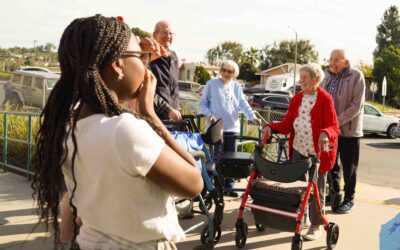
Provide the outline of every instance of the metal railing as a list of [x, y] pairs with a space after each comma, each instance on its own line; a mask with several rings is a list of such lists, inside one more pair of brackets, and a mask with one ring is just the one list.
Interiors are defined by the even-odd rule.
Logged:
[[[33, 127], [34, 121], [39, 119], [39, 113], [24, 112], [20, 112], [0, 111], [0, 121], [2, 118], [2, 127], [0, 124], [0, 131], [2, 132], [0, 138], [0, 142], [2, 146], [2, 157], [0, 164], [4, 172], [10, 169], [18, 172], [26, 174], [29, 181], [33, 175], [32, 168], [32, 150], [35, 145], [33, 138]], [[25, 166], [21, 166], [15, 165], [11, 163], [9, 158], [10, 154], [10, 146], [11, 142], [14, 146], [13, 149], [15, 150], [14, 154], [21, 154], [22, 152], [26, 153], [26, 157]], [[27, 145], [26, 152], [23, 146]], [[19, 147], [15, 145], [23, 145]]]
[[[32, 163], [33, 147], [35, 147], [34, 139], [34, 124], [39, 120], [40, 113], [32, 112], [20, 112], [0, 111], [0, 141], [2, 157], [0, 161], [0, 165], [4, 172], [11, 170], [26, 174], [29, 181], [34, 174], [32, 171]], [[282, 120], [285, 113], [274, 111], [270, 109], [262, 109], [258, 110], [255, 110], [257, 117], [261, 119], [263, 123], [265, 123]], [[21, 145], [27, 145], [26, 149], [13, 146], [15, 156], [22, 156], [16, 154], [26, 154], [26, 161], [23, 161], [22, 165], [18, 165], [10, 162], [10, 143]], [[240, 113], [240, 135], [248, 135], [248, 130], [245, 116]], [[238, 150], [243, 152], [243, 147], [248, 144], [254, 144], [256, 141], [240, 141], [238, 144]], [[196, 120], [198, 127], [201, 128], [201, 118], [199, 116]], [[257, 134], [253, 134], [252, 136], [257, 136]]]

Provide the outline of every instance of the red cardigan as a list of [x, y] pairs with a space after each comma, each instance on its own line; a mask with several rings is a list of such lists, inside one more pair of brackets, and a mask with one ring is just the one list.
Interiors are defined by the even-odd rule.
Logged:
[[[328, 171], [333, 167], [336, 157], [338, 143], [339, 129], [337, 117], [332, 97], [324, 90], [320, 86], [317, 89], [317, 99], [314, 106], [310, 112], [311, 120], [312, 133], [314, 145], [314, 149], [317, 155], [319, 154], [318, 142], [319, 136], [322, 131], [326, 132], [329, 138], [329, 143], [335, 147], [328, 152], [321, 152], [320, 157], [320, 164], [319, 173], [324, 173]], [[292, 158], [292, 153], [294, 137], [294, 121], [298, 115], [298, 111], [301, 104], [304, 92], [302, 90], [292, 98], [288, 111], [284, 118], [281, 122], [265, 124], [273, 130], [283, 134], [290, 134], [289, 143], [289, 157]]]

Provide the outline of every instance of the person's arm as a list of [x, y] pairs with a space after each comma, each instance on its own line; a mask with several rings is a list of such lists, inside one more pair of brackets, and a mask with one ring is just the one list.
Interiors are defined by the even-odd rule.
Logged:
[[211, 116], [212, 114], [211, 110], [210, 109], [210, 94], [211, 84], [209, 83], [207, 83], [204, 88], [203, 90], [203, 94], [200, 99], [199, 102], [199, 108], [202, 114], [207, 118]]
[[[147, 71], [145, 76], [144, 83], [136, 102], [135, 110], [152, 121], [154, 125], [158, 126], [161, 130], [165, 143], [158, 157], [146, 175], [149, 179], [160, 186], [164, 190], [169, 193], [177, 196], [189, 198], [194, 197], [200, 193], [203, 187], [203, 180], [201, 174], [193, 157], [180, 146], [170, 134], [155, 113], [153, 104], [154, 100], [156, 80], [153, 74], [149, 71]], [[146, 139], [146, 137], [141, 137], [142, 141]], [[147, 142], [151, 144], [155, 142]]]
[[323, 111], [323, 127], [320, 132], [319, 134], [318, 145], [320, 152], [323, 151], [328, 152], [329, 150], [329, 144], [332, 144], [332, 146], [337, 147], [337, 145], [333, 145], [339, 135], [339, 125], [334, 105], [334, 101], [330, 95], [326, 96], [326, 100], [324, 100], [322, 109]]
[[358, 72], [358, 76], [355, 80], [352, 99], [351, 102], [347, 108], [339, 114], [338, 115], [339, 126], [341, 126], [346, 123], [350, 121], [362, 111], [365, 99], [365, 81], [363, 76], [361, 72]]
[[251, 121], [256, 125], [260, 124], [261, 121], [256, 116], [254, 112], [246, 99], [245, 95], [240, 85], [239, 84], [238, 90], [238, 94], [237, 92], [238, 97], [239, 105], [240, 110], [244, 113], [247, 119]]
[[290, 133], [293, 129], [293, 125], [295, 116], [295, 112], [297, 112], [299, 107], [298, 108], [297, 100], [298, 96], [296, 97], [297, 96], [293, 97], [289, 105], [288, 111], [287, 112], [282, 121], [274, 123], [271, 123], [264, 125], [270, 127], [272, 130], [282, 134], [286, 134]]

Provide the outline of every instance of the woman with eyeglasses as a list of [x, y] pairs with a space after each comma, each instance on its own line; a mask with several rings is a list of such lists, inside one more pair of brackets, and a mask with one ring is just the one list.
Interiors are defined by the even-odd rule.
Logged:
[[[202, 190], [203, 182], [195, 161], [186, 151], [177, 144], [155, 114], [153, 103], [156, 82], [154, 77], [145, 67], [149, 53], [142, 50], [136, 38], [125, 23], [117, 19], [98, 15], [90, 17], [75, 19], [65, 30], [61, 39], [58, 53], [62, 76], [55, 86], [41, 115], [41, 122], [36, 141], [37, 145], [34, 167], [35, 174], [33, 180], [34, 196], [39, 208], [40, 219], [47, 224], [51, 223], [54, 228], [56, 243], [59, 235], [58, 209], [64, 176], [73, 212], [74, 235], [71, 248], [91, 249], [176, 249], [174, 242], [184, 239], [185, 235], [178, 222], [172, 195], [190, 198], [194, 197]], [[119, 103], [134, 100], [133, 110], [124, 109]], [[76, 223], [77, 214], [83, 222], [78, 232]]]
[[[260, 120], [255, 115], [246, 99], [241, 86], [235, 79], [239, 74], [239, 67], [233, 60], [226, 60], [221, 65], [219, 78], [212, 79], [207, 82], [199, 103], [199, 107], [202, 113], [207, 119], [207, 127], [218, 119], [222, 118], [223, 120], [224, 139], [223, 146], [218, 145], [213, 148], [214, 161], [218, 161], [221, 149], [224, 151], [236, 151], [237, 147], [236, 139], [232, 137], [239, 134], [240, 127], [239, 118], [239, 111], [241, 111], [245, 114], [246, 118], [256, 124], [260, 124]], [[234, 180], [230, 179], [225, 179], [225, 188], [233, 188], [234, 184]], [[233, 197], [238, 197], [237, 192], [228, 192], [224, 194]]]

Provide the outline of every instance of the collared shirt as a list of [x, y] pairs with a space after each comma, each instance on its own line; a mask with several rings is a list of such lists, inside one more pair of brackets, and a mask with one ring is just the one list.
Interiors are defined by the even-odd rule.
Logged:
[[331, 95], [334, 101], [336, 100], [337, 92], [337, 91], [339, 88], [339, 84], [342, 77], [349, 71], [349, 67], [347, 67], [343, 69], [337, 74], [335, 74], [329, 71], [328, 72], [330, 73], [332, 77], [326, 88], [327, 92]]
[[177, 56], [174, 51], [170, 51], [170, 57], [161, 57], [155, 60], [150, 63], [150, 69], [155, 76], [157, 80], [157, 84], [156, 91], [157, 95], [164, 99], [166, 103], [175, 109], [180, 109], [179, 100], [179, 88], [178, 84], [179, 68], [179, 64]]

